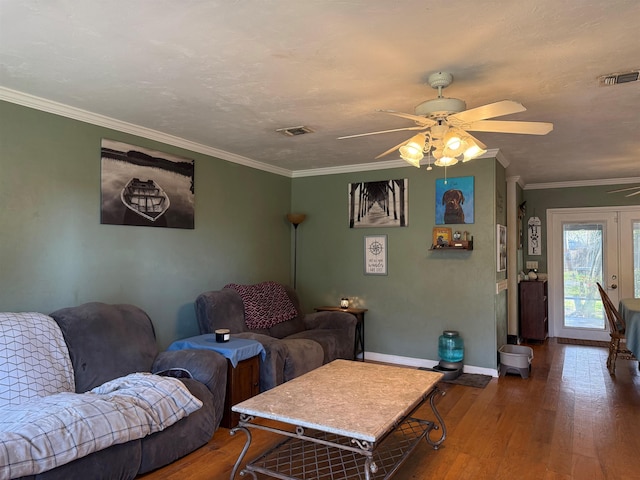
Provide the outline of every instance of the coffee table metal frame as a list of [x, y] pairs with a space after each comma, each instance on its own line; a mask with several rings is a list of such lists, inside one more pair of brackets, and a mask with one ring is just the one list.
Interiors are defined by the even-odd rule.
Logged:
[[[231, 473], [230, 479], [234, 480], [241, 464], [250, 446], [252, 439], [250, 429], [262, 430], [282, 435], [285, 439], [250, 462], [239, 472], [241, 476], [250, 475], [257, 480], [257, 473], [284, 480], [302, 480], [309, 478], [320, 480], [333, 480], [351, 478], [370, 480], [385, 480], [392, 477], [423, 438], [436, 450], [446, 439], [446, 426], [435, 405], [435, 397], [446, 394], [435, 386], [411, 412], [394, 425], [376, 442], [370, 442], [296, 425], [293, 431], [261, 424], [256, 422], [259, 417], [241, 413], [239, 425], [230, 431], [232, 436], [241, 431], [245, 433], [247, 440]], [[414, 418], [415, 413], [428, 401], [437, 421]], [[431, 439], [430, 434], [432, 430], [440, 430], [440, 437], [436, 440]]]

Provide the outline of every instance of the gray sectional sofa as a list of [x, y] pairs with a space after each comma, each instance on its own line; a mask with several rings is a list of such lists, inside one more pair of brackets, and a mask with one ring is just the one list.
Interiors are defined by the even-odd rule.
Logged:
[[[145, 312], [133, 305], [110, 305], [102, 303], [90, 303], [60, 310], [49, 314], [58, 324], [64, 338], [58, 350], [64, 350], [65, 342], [69, 353], [63, 352], [68, 372], [69, 359], [74, 371], [67, 374], [69, 389], [62, 389], [62, 395], [74, 395], [73, 382], [75, 378], [75, 394], [85, 393], [112, 380], [130, 376], [136, 372], [165, 373], [179, 377], [190, 393], [202, 402], [201, 407], [164, 429], [140, 438], [113, 445], [38, 474], [21, 477], [25, 479], [133, 479], [138, 475], [164, 466], [206, 444], [218, 427], [222, 418], [226, 384], [227, 363], [224, 357], [215, 352], [207, 350], [186, 350], [159, 352], [152, 323]], [[21, 328], [20, 322], [11, 322], [11, 317], [2, 324], [4, 330]], [[17, 332], [15, 344], [25, 341], [23, 333]], [[18, 409], [25, 403], [21, 401], [13, 403]], [[55, 370], [58, 365], [50, 365], [49, 370]], [[151, 382], [158, 378], [153, 375], [149, 375]]]
[[245, 318], [245, 302], [240, 294], [232, 288], [206, 292], [198, 296], [195, 305], [200, 334], [213, 333], [218, 329], [228, 329], [234, 337], [258, 340], [266, 349], [266, 358], [260, 361], [260, 391], [265, 391], [336, 359], [353, 359], [355, 331], [357, 321], [353, 315], [343, 312], [319, 312], [306, 314], [302, 312], [297, 294], [291, 287], [283, 285], [284, 290], [294, 309], [293, 317], [267, 328], [250, 328]]

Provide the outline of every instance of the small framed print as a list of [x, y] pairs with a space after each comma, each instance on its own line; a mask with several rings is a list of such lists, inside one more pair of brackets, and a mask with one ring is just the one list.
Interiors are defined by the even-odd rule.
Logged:
[[496, 254], [497, 260], [497, 272], [501, 272], [506, 270], [507, 258], [507, 231], [505, 226], [498, 224], [497, 227], [497, 250]]
[[375, 236], [364, 236], [364, 275], [387, 275], [387, 235], [379, 235]]
[[452, 229], [448, 227], [434, 227], [433, 229], [432, 248], [441, 248], [450, 246], [452, 241]]

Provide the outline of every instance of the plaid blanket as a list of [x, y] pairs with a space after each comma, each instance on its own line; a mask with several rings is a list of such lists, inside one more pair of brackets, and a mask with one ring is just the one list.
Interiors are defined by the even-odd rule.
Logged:
[[235, 290], [241, 297], [244, 305], [245, 323], [249, 329], [267, 329], [272, 327], [279, 323], [289, 320], [296, 317], [298, 313], [295, 307], [288, 296], [283, 285], [277, 283], [272, 281], [268, 281], [252, 285], [229, 284], [223, 287]]
[[143, 373], [135, 373], [106, 383], [84, 394], [78, 394], [65, 392], [34, 399], [22, 404], [3, 408], [0, 417], [0, 479], [7, 479], [44, 472], [109, 446], [140, 438], [155, 432], [160, 431], [200, 408], [203, 403], [193, 396], [179, 379]]

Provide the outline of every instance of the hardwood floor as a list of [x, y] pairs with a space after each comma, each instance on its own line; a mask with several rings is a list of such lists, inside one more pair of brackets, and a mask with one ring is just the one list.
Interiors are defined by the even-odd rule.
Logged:
[[[558, 344], [551, 338], [543, 345], [530, 345], [535, 350], [532, 371], [528, 380], [514, 374], [492, 379], [485, 389], [443, 384], [447, 394], [438, 400], [438, 407], [446, 422], [448, 434], [442, 448], [436, 452], [422, 442], [392, 479], [396, 480], [451, 479], [531, 479], [540, 480], [563, 479], [583, 479], [627, 480], [640, 479], [640, 374], [637, 361], [618, 361], [615, 376], [610, 376], [605, 367], [607, 350], [603, 348]], [[227, 480], [246, 438], [243, 433], [231, 437], [228, 430], [221, 427], [207, 445], [170, 466], [140, 477], [145, 480], [173, 479], [180, 480]], [[275, 435], [256, 431], [247, 457], [251, 459], [275, 442]]]

